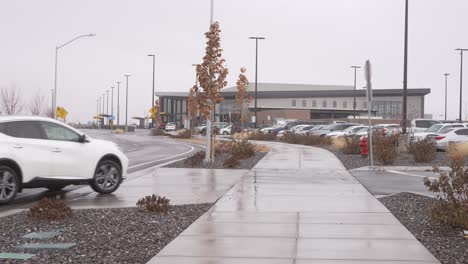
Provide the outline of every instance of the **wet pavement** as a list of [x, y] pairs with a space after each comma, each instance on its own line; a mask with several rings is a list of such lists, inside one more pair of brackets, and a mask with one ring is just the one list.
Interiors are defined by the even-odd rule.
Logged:
[[407, 264], [439, 263], [386, 208], [361, 185], [355, 178], [351, 176], [333, 154], [323, 149], [277, 143], [263, 143], [272, 147], [270, 153], [251, 170], [206, 213], [161, 251], [150, 263], [170, 264], [175, 263], [197, 264], [201, 263], [220, 264], [278, 264], [288, 263], [351, 264], [358, 263]]

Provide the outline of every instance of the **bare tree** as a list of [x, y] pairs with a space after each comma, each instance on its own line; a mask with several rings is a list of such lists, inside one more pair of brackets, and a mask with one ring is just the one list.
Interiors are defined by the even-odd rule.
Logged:
[[[223, 98], [220, 94], [220, 90], [227, 85], [226, 76], [227, 78], [228, 70], [224, 65], [225, 61], [222, 57], [221, 39], [220, 36], [221, 31], [218, 22], [211, 24], [209, 32], [205, 33], [207, 39], [206, 44], [205, 55], [203, 58], [203, 62], [197, 66], [197, 71], [199, 84], [203, 89], [203, 93], [199, 93], [199, 110], [206, 119], [213, 120], [213, 111], [218, 103], [222, 102]], [[210, 161], [214, 161], [214, 138], [213, 133], [210, 133], [211, 136], [210, 141], [211, 150], [207, 150], [211, 154]]]
[[10, 87], [6, 88], [2, 88], [0, 91], [0, 108], [2, 113], [6, 115], [16, 115], [20, 113], [23, 109], [23, 105], [21, 101], [21, 91], [15, 84], [14, 82]]
[[249, 120], [248, 119], [248, 106], [250, 102], [252, 99], [249, 95], [247, 91], [247, 87], [249, 83], [249, 82], [245, 75], [246, 70], [243, 66], [240, 70], [240, 73], [238, 79], [236, 83], [237, 87], [237, 93], [235, 99], [235, 104], [239, 112], [239, 113], [242, 129], [244, 129], [244, 122]]
[[29, 110], [32, 116], [33, 115], [40, 115], [44, 114], [45, 108], [45, 99], [44, 94], [43, 96], [39, 90], [33, 95], [29, 104]]

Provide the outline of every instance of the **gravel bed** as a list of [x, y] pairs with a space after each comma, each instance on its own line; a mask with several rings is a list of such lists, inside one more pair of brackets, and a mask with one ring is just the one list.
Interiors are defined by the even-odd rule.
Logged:
[[[198, 166], [193, 168], [219, 169], [251, 169], [268, 153], [264, 152], [257, 152], [255, 155], [248, 159], [239, 160], [240, 164], [237, 168], [226, 168], [222, 166], [225, 160], [231, 157], [231, 155], [224, 153], [219, 154], [215, 157], [215, 161], [210, 164], [201, 164]], [[185, 165], [185, 159], [165, 166], [167, 168], [192, 168], [192, 167]]]
[[[168, 214], [145, 212], [136, 208], [102, 209], [92, 209], [74, 210], [71, 217], [62, 221], [52, 222], [34, 220], [29, 217], [29, 211], [1, 218], [0, 225], [0, 252], [37, 254], [32, 258], [26, 261], [12, 261], [0, 260], [1, 263], [146, 263], [193, 222], [210, 208], [213, 204], [193, 204], [189, 205], [171, 206]], [[25, 243], [77, 243], [71, 248], [62, 250], [54, 249], [16, 249], [15, 246]], [[30, 232], [49, 231], [54, 229], [65, 229], [61, 235], [48, 239], [23, 239], [22, 236]]]
[[461, 228], [452, 228], [439, 225], [431, 220], [429, 209], [432, 199], [428, 197], [409, 193], [400, 193], [395, 195], [384, 197], [379, 199], [392, 213], [442, 264], [464, 264], [468, 263], [468, 239], [463, 238]]
[[[432, 162], [428, 163], [418, 163], [414, 161], [413, 155], [405, 153], [400, 154], [395, 163], [388, 166], [437, 166], [441, 167], [450, 165], [450, 161], [446, 152], [437, 152], [435, 158]], [[324, 148], [330, 151], [343, 163], [347, 170], [358, 168], [366, 166], [370, 166], [370, 162], [369, 158], [364, 158], [360, 155], [352, 154], [343, 154], [341, 150], [339, 150], [329, 147]], [[375, 165], [380, 166], [384, 166], [381, 163], [374, 158]]]

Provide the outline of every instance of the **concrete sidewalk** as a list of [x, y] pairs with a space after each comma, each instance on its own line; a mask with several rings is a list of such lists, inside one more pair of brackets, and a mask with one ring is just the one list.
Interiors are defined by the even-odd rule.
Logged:
[[272, 148], [271, 152], [235, 186], [231, 189], [206, 213], [160, 252], [148, 263], [173, 264], [178, 263], [191, 264], [264, 264], [308, 264], [352, 264], [363, 263], [408, 264], [439, 263], [386, 208], [349, 174], [337, 158], [331, 153], [322, 149], [304, 146], [275, 143], [266, 143]]

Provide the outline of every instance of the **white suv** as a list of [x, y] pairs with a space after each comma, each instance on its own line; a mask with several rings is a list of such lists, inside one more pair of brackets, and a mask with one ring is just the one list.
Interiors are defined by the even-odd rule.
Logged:
[[118, 188], [122, 181], [126, 177], [128, 165], [128, 159], [115, 143], [90, 138], [81, 132], [67, 125], [53, 119], [38, 117], [19, 117], [9, 116], [0, 118], [0, 204], [10, 203], [23, 188], [36, 188], [43, 187], [53, 190], [59, 190], [68, 185], [88, 184], [97, 192], [104, 194], [112, 193]]

